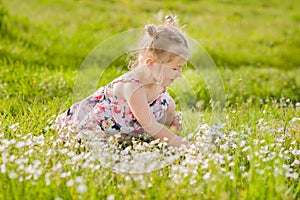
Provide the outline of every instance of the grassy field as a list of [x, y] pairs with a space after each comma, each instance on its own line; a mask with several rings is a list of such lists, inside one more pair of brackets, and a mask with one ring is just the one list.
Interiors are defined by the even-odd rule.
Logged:
[[[300, 52], [300, 5], [297, 0], [277, 1], [236, 1], [232, 0], [184, 1], [140, 1], [136, 0], [106, 1], [92, 1], [70, 0], [66, 1], [0, 0], [0, 179], [0, 199], [193, 199], [300, 199], [300, 193]], [[157, 22], [160, 17], [170, 12], [178, 15], [186, 33], [204, 48], [216, 64], [219, 76], [223, 83], [226, 100], [222, 116], [222, 123], [212, 124], [211, 119], [214, 114], [211, 104], [211, 94], [204, 77], [197, 77], [189, 65], [184, 71], [184, 78], [190, 81], [192, 90], [184, 91], [175, 85], [172, 89], [173, 95], [186, 96], [190, 101], [185, 102], [192, 108], [184, 111], [184, 129], [181, 136], [190, 136], [195, 142], [195, 147], [176, 149], [162, 147], [154, 142], [147, 144], [138, 143], [121, 151], [115, 146], [105, 146], [107, 152], [98, 152], [76, 142], [76, 138], [69, 138], [69, 142], [63, 143], [52, 126], [57, 115], [69, 107], [72, 103], [74, 87], [80, 72], [79, 68], [84, 60], [97, 45], [118, 33], [132, 29], [141, 28], [148, 22]], [[103, 85], [127, 69], [124, 57], [120, 57], [111, 63], [98, 85]], [[128, 161], [150, 152], [146, 160], [153, 165], [141, 167], [141, 159], [134, 162]], [[169, 162], [165, 167], [159, 169], [152, 164], [163, 163], [163, 159]], [[142, 169], [151, 169], [148, 173], [129, 173]], [[152, 155], [164, 155], [153, 160]], [[110, 155], [105, 161], [101, 155]]]

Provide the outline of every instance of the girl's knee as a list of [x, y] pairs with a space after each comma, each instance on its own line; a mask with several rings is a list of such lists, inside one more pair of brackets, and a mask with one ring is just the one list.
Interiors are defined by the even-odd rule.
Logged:
[[169, 126], [171, 125], [174, 119], [175, 115], [176, 108], [175, 101], [171, 98], [170, 97], [168, 107], [165, 112], [164, 115], [164, 123], [162, 124]]
[[175, 106], [175, 102], [171, 97], [169, 100], [169, 104], [167, 109], [166, 112], [167, 115], [175, 115], [176, 105]]

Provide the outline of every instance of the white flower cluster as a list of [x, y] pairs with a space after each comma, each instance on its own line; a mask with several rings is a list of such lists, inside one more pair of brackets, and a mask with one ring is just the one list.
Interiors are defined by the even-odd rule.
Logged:
[[[276, 178], [284, 177], [285, 181], [299, 181], [300, 163], [300, 142], [294, 138], [299, 138], [300, 118], [294, 117], [285, 124], [275, 124], [262, 118], [258, 120], [255, 131], [245, 125], [239, 132], [232, 130], [225, 124], [219, 124], [212, 126], [205, 124], [199, 125], [196, 131], [188, 137], [195, 142], [190, 147], [183, 146], [179, 148], [167, 147], [165, 141], [154, 140], [150, 142], [146, 142], [133, 139], [129, 145], [125, 146], [119, 142], [120, 136], [116, 136], [104, 139], [97, 134], [89, 133], [76, 134], [69, 132], [62, 138], [55, 135], [55, 131], [48, 127], [45, 131], [45, 135], [36, 135], [29, 133], [22, 135], [18, 134], [10, 138], [5, 136], [4, 131], [0, 129], [0, 143], [1, 157], [0, 170], [1, 174], [7, 174], [8, 178], [32, 184], [43, 182], [47, 187], [58, 179], [68, 188], [72, 188], [79, 194], [85, 195], [89, 189], [89, 178], [90, 174], [98, 173], [92, 178], [101, 181], [115, 172], [126, 179], [139, 182], [141, 188], [151, 188], [153, 177], [149, 176], [150, 172], [162, 175], [166, 172], [171, 184], [174, 188], [187, 182], [197, 190], [201, 189], [197, 185], [225, 179], [230, 181], [243, 180], [248, 181], [255, 177], [272, 176]], [[20, 126], [17, 122], [9, 127], [12, 132], [16, 132]], [[125, 187], [125, 183], [116, 185], [119, 188]], [[107, 199], [115, 199], [112, 193]]]

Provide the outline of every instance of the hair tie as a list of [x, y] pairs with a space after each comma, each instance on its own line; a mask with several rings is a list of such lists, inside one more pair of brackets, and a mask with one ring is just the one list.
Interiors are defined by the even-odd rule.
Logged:
[[168, 25], [175, 26], [176, 28], [177, 24], [177, 18], [175, 17], [170, 16], [172, 15], [167, 15], [165, 18], [167, 26]]

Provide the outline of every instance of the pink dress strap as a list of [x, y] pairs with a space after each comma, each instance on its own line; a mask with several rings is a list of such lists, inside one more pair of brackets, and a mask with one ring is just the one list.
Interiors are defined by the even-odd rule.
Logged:
[[124, 75], [114, 80], [105, 87], [104, 92], [105, 95], [109, 101], [113, 101], [114, 102], [118, 101], [119, 103], [123, 104], [127, 101], [125, 100], [119, 99], [115, 96], [112, 93], [112, 89], [114, 84], [122, 82], [121, 83], [131, 82], [140, 86], [143, 87], [139, 80], [136, 78], [132, 77], [128, 75]]
[[141, 85], [139, 80], [136, 78], [128, 75], [124, 75], [120, 77], [111, 82], [111, 86], [112, 85], [116, 83], [122, 82], [123, 83], [130, 82]]

